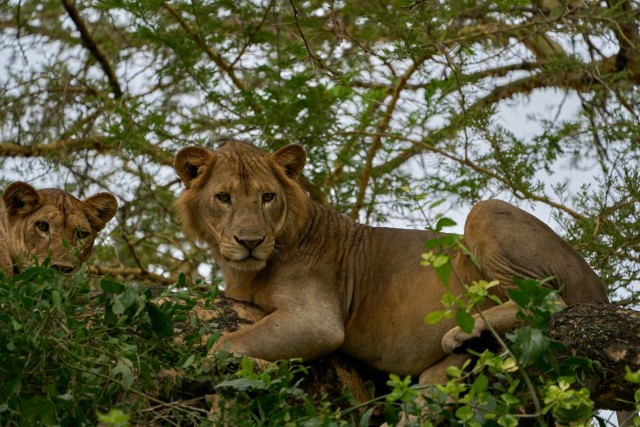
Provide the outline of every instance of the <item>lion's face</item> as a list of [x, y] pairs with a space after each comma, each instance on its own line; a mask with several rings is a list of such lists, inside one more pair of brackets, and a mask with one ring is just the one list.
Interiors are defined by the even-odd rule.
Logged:
[[187, 233], [206, 241], [214, 248], [219, 262], [224, 261], [233, 269], [241, 271], [258, 271], [265, 267], [268, 260], [277, 250], [277, 243], [289, 221], [290, 205], [288, 201], [287, 181], [295, 177], [304, 164], [304, 151], [298, 146], [290, 146], [287, 152], [267, 154], [248, 144], [232, 140], [214, 152], [197, 147], [184, 148], [177, 154], [174, 164], [179, 175], [187, 187], [177, 203]]
[[117, 209], [117, 202], [114, 196], [108, 193], [99, 193], [83, 201], [77, 199], [64, 191], [54, 189], [36, 190], [26, 183], [19, 182], [9, 185], [2, 196], [5, 208], [7, 235], [7, 244], [11, 251], [11, 255], [19, 260], [21, 264], [30, 263], [35, 257], [40, 264], [50, 255], [52, 267], [64, 272], [72, 272], [89, 257], [97, 234], [115, 214]]

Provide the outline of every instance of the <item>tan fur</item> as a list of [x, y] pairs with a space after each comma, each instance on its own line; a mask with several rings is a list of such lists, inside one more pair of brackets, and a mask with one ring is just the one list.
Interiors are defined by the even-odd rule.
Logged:
[[97, 234], [115, 214], [117, 209], [117, 202], [114, 196], [109, 193], [100, 193], [81, 201], [63, 191], [55, 189], [36, 190], [26, 183], [18, 182], [9, 185], [5, 190], [0, 203], [0, 269], [9, 275], [35, 260], [40, 264], [50, 255], [52, 267], [64, 272], [72, 272], [89, 257]]
[[[267, 154], [247, 143], [232, 140], [213, 152], [193, 146], [182, 150], [175, 157], [175, 167], [186, 188], [176, 203], [186, 233], [208, 243], [224, 276], [227, 297], [255, 303], [271, 313], [254, 325], [226, 336], [215, 347], [229, 346], [231, 351], [267, 360], [297, 357], [308, 359], [339, 350], [377, 369], [398, 374], [424, 375], [421, 380], [429, 383], [429, 368], [433, 367], [433, 377], [441, 376], [447, 353], [467, 337], [450, 320], [428, 326], [423, 320], [428, 312], [442, 308], [440, 298], [446, 290], [432, 269], [420, 266], [424, 242], [436, 236], [432, 232], [376, 227], [358, 224], [324, 206], [313, 203], [295, 180], [307, 157], [300, 146], [290, 145], [273, 154]], [[556, 276], [551, 284], [562, 289], [561, 294], [568, 305], [584, 301], [608, 301], [603, 285], [583, 259], [548, 227], [531, 215], [505, 202], [494, 200], [480, 203], [473, 208], [466, 223], [464, 244], [473, 250], [483, 266], [483, 271], [478, 271], [468, 257], [460, 253], [452, 255], [456, 273], [449, 284], [451, 290], [459, 295], [463, 291], [458, 279], [465, 283], [480, 279], [500, 279], [504, 288], [511, 285], [512, 275], [538, 279]], [[487, 308], [487, 318], [504, 329], [516, 324], [512, 303]], [[460, 363], [461, 357], [449, 356], [451, 363]], [[275, 194], [273, 200], [265, 202], [264, 194]]]

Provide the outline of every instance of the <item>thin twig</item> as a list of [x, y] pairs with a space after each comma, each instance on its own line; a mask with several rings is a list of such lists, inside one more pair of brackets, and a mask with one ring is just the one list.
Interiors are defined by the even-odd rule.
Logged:
[[299, 19], [300, 17], [300, 13], [296, 6], [294, 0], [289, 0], [292, 7], [295, 23], [299, 33], [300, 37], [304, 44], [310, 59], [311, 59], [317, 63], [321, 69], [326, 70], [331, 76], [335, 78], [340, 77], [340, 73], [335, 71], [326, 65], [324, 63], [321, 58], [314, 54], [311, 49], [307, 40], [304, 33], [301, 28]]

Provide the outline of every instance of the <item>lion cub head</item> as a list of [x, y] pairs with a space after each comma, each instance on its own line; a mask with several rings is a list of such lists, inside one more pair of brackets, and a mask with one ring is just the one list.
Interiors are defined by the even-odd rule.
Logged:
[[307, 200], [304, 192], [295, 180], [305, 163], [306, 154], [300, 145], [289, 145], [272, 154], [267, 153], [246, 142], [231, 140], [213, 151], [198, 147], [187, 147], [178, 152], [174, 160], [174, 167], [186, 188], [175, 204], [183, 223], [184, 232], [208, 243], [212, 248], [218, 264], [239, 271], [258, 271], [265, 267], [270, 257], [277, 253], [277, 248], [295, 236], [304, 218]]
[[0, 208], [0, 233], [3, 234], [5, 250], [9, 254], [3, 254], [5, 259], [10, 257], [13, 262], [18, 261], [17, 267], [32, 261], [34, 257], [41, 263], [50, 255], [52, 267], [62, 272], [72, 272], [89, 258], [97, 234], [115, 214], [117, 210], [117, 200], [111, 193], [99, 193], [82, 201], [61, 190], [53, 189], [37, 190], [24, 182], [14, 182], [7, 187], [2, 197], [4, 204], [4, 213]]

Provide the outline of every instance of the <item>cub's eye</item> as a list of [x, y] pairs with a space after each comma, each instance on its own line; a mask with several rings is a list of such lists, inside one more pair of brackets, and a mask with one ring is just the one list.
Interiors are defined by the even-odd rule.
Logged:
[[76, 232], [76, 237], [80, 239], [83, 239], [89, 236], [90, 233], [84, 230], [78, 229]]
[[263, 202], [268, 202], [272, 201], [275, 197], [275, 193], [264, 193], [262, 197]]
[[215, 196], [218, 201], [219, 201], [226, 204], [230, 204], [231, 200], [231, 198], [229, 194], [227, 193], [219, 193]]
[[35, 226], [39, 231], [47, 233], [49, 230], [49, 223], [48, 223], [45, 221], [37, 221], [35, 224]]

